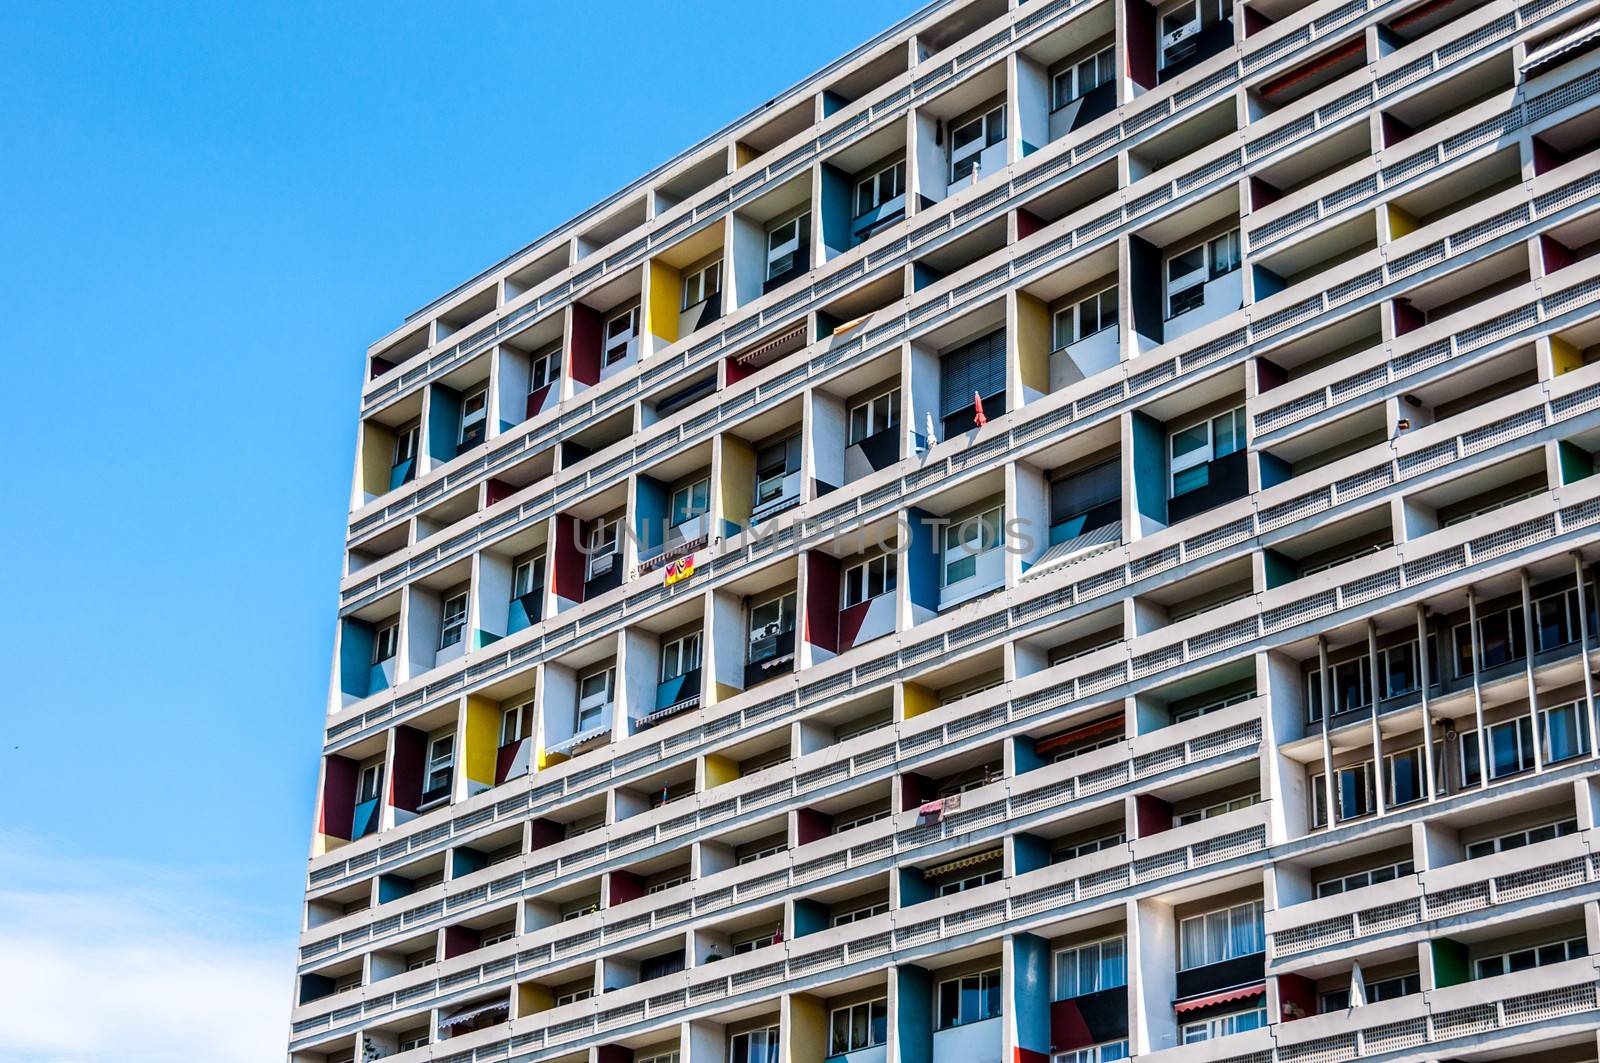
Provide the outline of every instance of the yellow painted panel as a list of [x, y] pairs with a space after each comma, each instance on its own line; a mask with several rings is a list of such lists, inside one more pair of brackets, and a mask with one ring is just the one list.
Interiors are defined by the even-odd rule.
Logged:
[[742, 167], [759, 157], [760, 153], [749, 146], [741, 142], [735, 143], [736, 167]]
[[312, 856], [321, 856], [350, 843], [347, 840], [324, 834], [319, 833], [314, 836]]
[[1582, 367], [1583, 361], [1581, 352], [1567, 342], [1557, 337], [1551, 336], [1550, 340], [1553, 368], [1553, 373], [1558, 376]]
[[536, 983], [523, 983], [517, 987], [517, 1007], [515, 1017], [523, 1017], [549, 1010], [554, 1006], [554, 998], [550, 989]]
[[650, 265], [650, 295], [647, 310], [646, 328], [650, 334], [667, 343], [675, 342], [678, 338], [678, 325], [680, 305], [682, 294], [682, 280], [678, 271], [657, 260], [651, 260]]
[[910, 719], [938, 707], [939, 701], [935, 693], [924, 686], [909, 682], [902, 684], [903, 698], [903, 719]]
[[1386, 205], [1389, 224], [1389, 236], [1391, 240], [1400, 238], [1413, 232], [1419, 228], [1419, 224], [1416, 219], [1400, 208], [1391, 203]]
[[721, 481], [718, 489], [722, 505], [721, 519], [744, 526], [748, 524], [753, 507], [755, 468], [755, 454], [753, 445], [740, 438], [724, 434], [720, 439], [722, 451]]
[[1052, 342], [1049, 309], [1044, 302], [1024, 292], [1017, 292], [1017, 329], [1020, 365], [1020, 379], [1024, 387], [1041, 394], [1049, 392], [1049, 356]]
[[369, 422], [363, 425], [363, 436], [361, 450], [363, 492], [374, 497], [388, 492], [394, 454], [395, 438], [393, 432], [381, 424]]
[[743, 692], [741, 688], [715, 681], [712, 685], [712, 699], [713, 703], [729, 699]]
[[827, 1028], [825, 1010], [821, 1001], [815, 997], [804, 994], [794, 994], [789, 998], [790, 1010], [787, 1032], [789, 1036], [788, 1063], [821, 1063], [827, 1057], [826, 1044]]
[[500, 707], [498, 703], [478, 695], [472, 695], [467, 698], [464, 752], [467, 779], [490, 787], [494, 786], [500, 722]]
[[735, 781], [741, 777], [741, 770], [739, 764], [727, 757], [716, 754], [708, 754], [705, 759], [705, 784], [708, 789]]
[[564, 762], [570, 758], [568, 754], [557, 752], [547, 753], [542, 747], [537, 750], [536, 766], [539, 771]]

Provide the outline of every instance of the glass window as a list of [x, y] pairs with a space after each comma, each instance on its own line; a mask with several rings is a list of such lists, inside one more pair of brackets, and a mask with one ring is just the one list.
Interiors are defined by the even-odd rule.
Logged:
[[1005, 135], [1005, 106], [1002, 104], [984, 115], [966, 121], [951, 130], [951, 183], [965, 179], [978, 171], [981, 154], [984, 149], [1003, 140]]
[[886, 913], [888, 909], [887, 901], [835, 914], [832, 918], [832, 926], [840, 926], [867, 919]]
[[761, 447], [756, 454], [756, 506], [785, 498], [785, 480], [800, 469], [800, 436], [796, 434], [785, 439]]
[[662, 647], [661, 664], [661, 682], [666, 682], [688, 673], [700, 667], [701, 661], [701, 634], [696, 631], [666, 644]]
[[1246, 444], [1244, 407], [1240, 407], [1204, 422], [1188, 426], [1170, 435], [1171, 481], [1171, 497], [1176, 497], [1205, 486], [1209, 483], [1209, 462], [1243, 449]]
[[443, 603], [440, 644], [441, 649], [460, 643], [463, 637], [467, 617], [468, 593], [463, 591], [447, 597]]
[[613, 673], [610, 668], [581, 677], [579, 684], [579, 703], [576, 720], [576, 731], [580, 733], [601, 725], [605, 708], [610, 704]]
[[1554, 764], [1588, 753], [1590, 749], [1588, 715], [1580, 701], [1541, 711], [1543, 755], [1546, 764]]
[[730, 1063], [778, 1063], [780, 1048], [779, 1027], [774, 1025], [765, 1028], [737, 1034], [730, 1039]]
[[1052, 108], [1059, 108], [1086, 94], [1096, 88], [1113, 80], [1115, 75], [1113, 49], [1108, 47], [1099, 52], [1081, 60], [1056, 74], [1053, 80], [1052, 95]]
[[614, 557], [618, 552], [618, 542], [620, 521], [615, 519], [608, 520], [602, 519], [595, 522], [586, 544], [587, 550], [587, 578], [592, 579], [610, 572], [614, 563]]
[[1240, 264], [1240, 239], [1239, 232], [1236, 228], [1208, 242], [1209, 279], [1216, 279], [1239, 268]]
[[709, 299], [720, 291], [720, 261], [711, 263], [701, 269], [685, 275], [683, 279], [683, 288], [681, 309], [685, 311]]
[[1169, 258], [1167, 262], [1167, 292], [1168, 298], [1167, 317], [1172, 318], [1203, 305], [1204, 299], [1203, 285], [1206, 278], [1206, 258], [1204, 245], [1197, 245]]
[[519, 561], [514, 565], [512, 598], [519, 599], [542, 590], [545, 555], [540, 553]]
[[1265, 1007], [1259, 1007], [1250, 1010], [1184, 1024], [1181, 1033], [1182, 1044], [1188, 1044], [1210, 1040], [1267, 1026]]
[[872, 1047], [886, 1043], [887, 1017], [886, 998], [834, 1009], [830, 1013], [830, 1055], [839, 1055]]
[[997, 508], [946, 525], [944, 529], [944, 553], [943, 564], [944, 586], [948, 587], [976, 576], [978, 556], [1003, 545], [1001, 509]]
[[500, 745], [504, 746], [512, 744], [531, 733], [531, 724], [534, 707], [532, 701], [505, 709], [502, 714]]
[[1058, 350], [1116, 325], [1118, 319], [1117, 288], [1111, 287], [1056, 311], [1053, 326], [1053, 349]]
[[392, 465], [397, 467], [416, 458], [420, 429], [420, 425], [415, 422], [397, 430]]
[[884, 554], [846, 569], [844, 576], [844, 607], [849, 608], [893, 591], [896, 584], [897, 555], [893, 554]]
[[944, 981], [938, 985], [938, 1003], [937, 1026], [941, 1030], [994, 1017], [1001, 1013], [1001, 970], [995, 969]]
[[488, 388], [484, 386], [467, 395], [462, 402], [462, 411], [458, 437], [458, 446], [467, 447], [483, 440], [486, 425]]
[[1126, 956], [1125, 937], [1120, 936], [1055, 952], [1055, 1000], [1064, 1000], [1126, 985]]
[[810, 223], [810, 213], [806, 212], [797, 217], [791, 218], [775, 226], [768, 231], [768, 251], [767, 280], [771, 280], [801, 265], [802, 250], [809, 247]]
[[796, 596], [791, 593], [754, 606], [751, 611], [749, 663], [757, 663], [777, 655], [779, 639], [794, 629]]
[[1588, 953], [1586, 939], [1579, 937], [1480, 958], [1475, 962], [1474, 979], [1480, 979], [1529, 970], [1548, 965], [1586, 957]]
[[430, 741], [427, 754], [424, 790], [425, 796], [438, 793], [448, 794], [452, 784], [454, 748], [454, 732], [435, 736]]
[[856, 216], [862, 216], [903, 194], [905, 190], [905, 163], [901, 161], [893, 164], [862, 180], [857, 184], [856, 205]]
[[375, 801], [380, 794], [383, 766], [380, 761], [375, 763], [366, 765], [361, 770], [358, 782], [357, 795], [357, 804]]
[[1420, 745], [1411, 749], [1389, 754], [1385, 758], [1387, 765], [1387, 801], [1389, 805], [1397, 807], [1420, 800], [1426, 796], [1423, 783], [1424, 767], [1423, 749]]
[[705, 478], [688, 485], [676, 489], [671, 496], [670, 505], [670, 522], [672, 527], [677, 527], [707, 512], [709, 507], [709, 479]]
[[398, 636], [399, 624], [397, 620], [379, 627], [375, 633], [371, 663], [375, 665], [380, 664], [395, 657], [398, 649]]
[[881, 432], [897, 426], [901, 399], [900, 389], [896, 388], [852, 408], [849, 415], [849, 444], [853, 445]]
[[608, 366], [623, 361], [631, 352], [631, 345], [638, 333], [639, 306], [635, 306], [609, 319], [605, 327], [604, 364]]
[[1322, 880], [1317, 882], [1315, 889], [1317, 898], [1332, 896], [1415, 873], [1414, 863], [1410, 859], [1375, 868]]
[[1263, 914], [1262, 902], [1255, 901], [1184, 919], [1180, 924], [1180, 969], [1187, 970], [1264, 951]]
[[530, 380], [529, 389], [530, 393], [559, 380], [561, 367], [561, 347], [556, 347], [535, 356], [530, 360]]
[[1052, 1058], [1052, 1063], [1112, 1063], [1128, 1058], [1128, 1044], [1126, 1040], [1120, 1040], [1055, 1054]]

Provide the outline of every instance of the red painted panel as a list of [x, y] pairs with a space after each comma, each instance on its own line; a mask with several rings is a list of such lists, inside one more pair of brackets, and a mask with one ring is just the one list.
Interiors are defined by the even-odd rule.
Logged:
[[552, 845], [565, 839], [565, 829], [563, 825], [553, 820], [541, 818], [531, 821], [531, 849], [535, 850]]
[[1280, 1004], [1282, 1010], [1281, 1021], [1291, 1021], [1312, 1016], [1318, 1013], [1317, 995], [1314, 982], [1304, 976], [1292, 974], [1283, 974], [1278, 977]]
[[1137, 834], [1141, 839], [1172, 829], [1172, 810], [1170, 804], [1152, 795], [1142, 794], [1135, 797]]
[[901, 776], [902, 798], [901, 811], [913, 810], [935, 797], [936, 789], [932, 781], [924, 776], [913, 773], [907, 773]]
[[839, 631], [838, 648], [837, 652], [841, 652], [854, 646], [858, 635], [873, 601], [869, 600], [840, 611], [838, 623]]
[[525, 408], [525, 418], [531, 418], [542, 412], [547, 397], [551, 391], [552, 385], [546, 384], [534, 390], [527, 396]]
[[1014, 1063], [1049, 1063], [1049, 1056], [1045, 1053], [1030, 1049], [1019, 1047], [1014, 1047]]
[[800, 808], [797, 813], [797, 844], [804, 845], [831, 836], [833, 828], [831, 816], [811, 808]]
[[318, 833], [349, 840], [352, 832], [359, 763], [350, 758], [335, 755], [325, 758], [324, 780]]
[[391, 806], [414, 813], [420, 803], [423, 783], [426, 734], [416, 729], [402, 726], [395, 730], [394, 766], [391, 775], [390, 802]]
[[1127, 62], [1127, 73], [1136, 83], [1145, 88], [1153, 88], [1156, 84], [1156, 56], [1157, 36], [1155, 10], [1152, 5], [1141, 0], [1125, 0], [1125, 8], [1129, 43]]
[[1025, 209], [1017, 208], [1017, 228], [1019, 240], [1025, 239], [1044, 228], [1048, 224], [1045, 220]]
[[475, 950], [480, 947], [481, 939], [479, 932], [468, 927], [448, 926], [445, 930], [444, 959], [449, 959]]
[[613, 907], [644, 896], [646, 892], [645, 881], [639, 876], [628, 871], [616, 870], [608, 874], [608, 892], [607, 907]]
[[806, 641], [819, 648], [836, 654], [839, 650], [840, 590], [840, 564], [837, 559], [821, 551], [809, 551], [806, 555], [808, 581], [806, 608], [803, 620]]
[[581, 303], [573, 303], [572, 308], [572, 337], [569, 355], [569, 365], [571, 376], [575, 381], [589, 385], [597, 384], [600, 379], [602, 348], [602, 323], [600, 313]]
[[1058, 1052], [1068, 1051], [1094, 1044], [1094, 1039], [1075, 999], [1053, 1001], [1050, 1008], [1050, 1038], [1052, 1050]]
[[583, 598], [586, 569], [586, 559], [579, 547], [579, 536], [581, 532], [581, 522], [568, 514], [557, 514], [555, 521], [554, 563], [552, 574], [554, 591], [557, 597], [573, 602], [581, 602]]
[[634, 1055], [632, 1050], [624, 1046], [612, 1044], [598, 1046], [596, 1055], [597, 1063], [633, 1063]]
[[509, 497], [520, 489], [515, 486], [491, 477], [486, 483], [486, 505], [492, 506]]

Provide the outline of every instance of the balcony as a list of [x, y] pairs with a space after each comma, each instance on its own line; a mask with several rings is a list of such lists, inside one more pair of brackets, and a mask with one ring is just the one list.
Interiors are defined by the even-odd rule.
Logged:
[[744, 670], [744, 684], [747, 689], [767, 680], [791, 673], [794, 669], [795, 633], [792, 627], [787, 630], [766, 629], [759, 633], [752, 632], [748, 660]]

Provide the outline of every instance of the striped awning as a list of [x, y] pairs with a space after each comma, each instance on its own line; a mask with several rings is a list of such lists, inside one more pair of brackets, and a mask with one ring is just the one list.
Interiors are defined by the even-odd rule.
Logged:
[[441, 1029], [467, 1024], [495, 1012], [509, 1012], [509, 1004], [505, 1001], [497, 1001], [488, 1004], [472, 1007], [440, 1021], [439, 1025]]
[[1035, 746], [1035, 752], [1041, 755], [1070, 744], [1109, 732], [1123, 729], [1125, 724], [1122, 716], [1118, 715], [1068, 731], [1040, 742]]
[[761, 367], [803, 345], [806, 328], [802, 325], [777, 337], [762, 343], [735, 356], [734, 360], [742, 365]]
[[1001, 859], [1003, 854], [1002, 849], [995, 849], [925, 869], [923, 873], [925, 877], [935, 877], [955, 871], [966, 869]]
[[1181, 1014], [1211, 1007], [1216, 1005], [1262, 996], [1265, 992], [1264, 982], [1174, 1003], [1174, 1011]]
[[1600, 16], [1582, 23], [1566, 33], [1561, 34], [1530, 50], [1522, 66], [1524, 73], [1549, 63], [1564, 54], [1582, 47], [1600, 38]]

